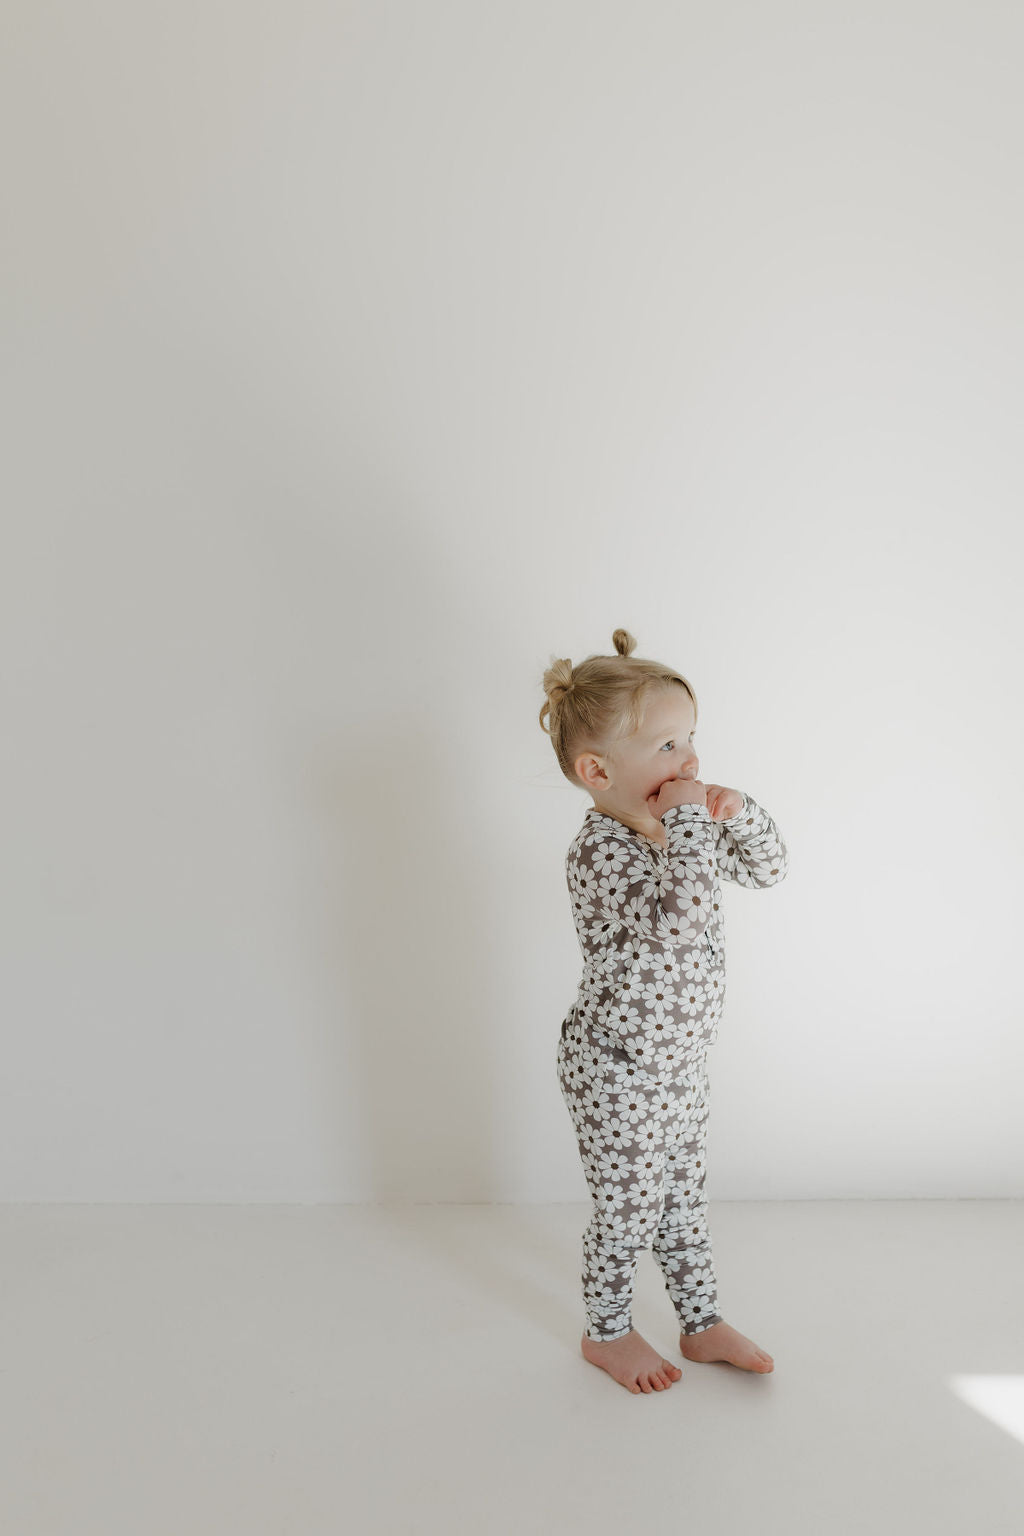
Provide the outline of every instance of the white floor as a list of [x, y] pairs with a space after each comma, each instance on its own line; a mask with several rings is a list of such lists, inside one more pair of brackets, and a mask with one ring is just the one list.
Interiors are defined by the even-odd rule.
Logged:
[[[322, 1533], [451, 1534], [672, 1532], [900, 1536], [1024, 1532], [1024, 1201], [711, 1203], [710, 1214], [722, 1312], [775, 1356], [775, 1373], [761, 1377], [724, 1365], [683, 1365], [683, 1378], [666, 1392], [633, 1396], [581, 1357], [578, 1276], [586, 1206], [0, 1206], [0, 1529], [9, 1536], [318, 1536]], [[677, 1330], [660, 1274], [648, 1252], [640, 1260], [633, 1323], [676, 1361]]]

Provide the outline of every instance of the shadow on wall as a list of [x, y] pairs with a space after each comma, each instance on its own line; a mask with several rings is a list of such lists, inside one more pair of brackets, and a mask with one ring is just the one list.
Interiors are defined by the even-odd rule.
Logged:
[[[279, 573], [301, 628], [303, 657], [292, 655], [297, 690], [309, 690], [297, 741], [288, 746], [300, 830], [296, 882], [306, 921], [314, 922], [304, 946], [320, 976], [322, 1036], [308, 1043], [309, 1058], [320, 1077], [319, 1109], [337, 1158], [324, 1172], [336, 1200], [471, 1201], [493, 1198], [503, 1076], [499, 1018], [500, 926], [494, 922], [494, 898], [481, 899], [488, 882], [459, 711], [450, 704], [460, 693], [467, 633], [484, 649], [492, 639], [478, 612], [468, 612], [464, 592], [446, 584], [446, 554], [402, 496], [360, 491], [359, 513], [333, 510], [308, 522], [272, 519]], [[306, 667], [320, 669], [315, 689], [301, 675]]]

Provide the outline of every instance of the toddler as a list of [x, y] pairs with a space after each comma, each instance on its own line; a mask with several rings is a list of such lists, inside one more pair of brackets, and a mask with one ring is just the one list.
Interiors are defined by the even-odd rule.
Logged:
[[772, 1372], [773, 1358], [721, 1318], [707, 1217], [705, 1149], [709, 1106], [706, 1050], [716, 1040], [725, 996], [725, 953], [719, 876], [758, 890], [781, 882], [788, 869], [788, 853], [772, 818], [746, 793], [698, 779], [695, 693], [686, 679], [667, 665], [631, 656], [637, 641], [622, 628], [613, 632], [614, 656], [591, 656], [577, 665], [554, 659], [542, 678], [548, 700], [539, 713], [564, 775], [594, 800], [566, 855], [566, 875], [584, 966], [576, 1000], [563, 1020], [557, 1054], [558, 1081], [575, 1130], [593, 1208], [583, 1239], [584, 1356], [634, 1393], [665, 1390], [682, 1374], [631, 1326], [631, 1301], [639, 1252], [651, 1247], [681, 1325], [680, 1352], [690, 1361], [726, 1361], [749, 1372]]

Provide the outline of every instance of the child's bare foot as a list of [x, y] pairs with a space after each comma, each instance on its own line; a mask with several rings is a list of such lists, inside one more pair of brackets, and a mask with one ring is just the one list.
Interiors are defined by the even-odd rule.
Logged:
[[581, 1351], [586, 1359], [605, 1370], [615, 1379], [634, 1393], [666, 1390], [683, 1372], [664, 1358], [633, 1328], [630, 1333], [618, 1339], [607, 1341], [591, 1340], [585, 1333], [581, 1340]]
[[744, 1369], [764, 1373], [772, 1372], [774, 1365], [772, 1357], [726, 1322], [720, 1321], [709, 1328], [696, 1334], [680, 1334], [680, 1350], [684, 1357], [691, 1361], [703, 1362], [724, 1361]]

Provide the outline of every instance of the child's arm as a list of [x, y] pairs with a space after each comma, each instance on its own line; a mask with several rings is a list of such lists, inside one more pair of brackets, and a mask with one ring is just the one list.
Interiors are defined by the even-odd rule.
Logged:
[[764, 888], [778, 883], [784, 879], [788, 870], [788, 852], [776, 825], [768, 813], [749, 796], [744, 794], [744, 808], [735, 815], [715, 823], [719, 872], [723, 877], [750, 888]]
[[655, 942], [681, 947], [692, 945], [702, 940], [711, 911], [717, 831], [706, 805], [687, 803], [668, 807], [661, 819], [666, 832], [669, 870], [660, 879], [634, 841], [626, 835], [619, 836], [603, 827], [586, 835], [568, 869], [570, 891], [575, 907], [584, 914], [590, 945], [600, 947], [620, 928]]

